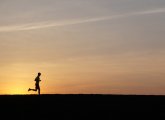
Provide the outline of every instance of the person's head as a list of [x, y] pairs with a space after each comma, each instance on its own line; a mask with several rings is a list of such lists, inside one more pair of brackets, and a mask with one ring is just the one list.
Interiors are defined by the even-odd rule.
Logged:
[[41, 76], [41, 73], [39, 71], [38, 76]]

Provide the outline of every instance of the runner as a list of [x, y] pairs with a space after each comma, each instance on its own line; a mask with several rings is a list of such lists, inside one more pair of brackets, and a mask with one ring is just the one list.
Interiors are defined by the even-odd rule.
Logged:
[[35, 79], [36, 83], [35, 84], [35, 89], [33, 89], [29, 88], [28, 91], [37, 91], [38, 89], [38, 93], [40, 96], [40, 88], [39, 83], [41, 80], [40, 79], [41, 73], [39, 72], [37, 77]]

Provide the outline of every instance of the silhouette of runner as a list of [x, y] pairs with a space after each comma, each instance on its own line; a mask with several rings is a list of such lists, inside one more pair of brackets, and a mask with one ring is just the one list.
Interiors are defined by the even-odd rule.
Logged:
[[35, 85], [35, 89], [33, 89], [29, 88], [28, 91], [37, 91], [38, 89], [38, 93], [40, 96], [40, 88], [39, 83], [41, 80], [40, 79], [41, 73], [39, 72], [37, 77], [36, 77], [34, 81], [36, 81]]

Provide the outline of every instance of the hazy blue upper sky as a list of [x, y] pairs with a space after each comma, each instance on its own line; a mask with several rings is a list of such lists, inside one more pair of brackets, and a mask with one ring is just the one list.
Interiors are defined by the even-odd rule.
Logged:
[[165, 8], [165, 0], [0, 0], [0, 66], [0, 94], [8, 94], [27, 93], [28, 87], [33, 87], [34, 83], [33, 79], [38, 71], [43, 72], [41, 85], [44, 93], [109, 93], [132, 94], [165, 94]]

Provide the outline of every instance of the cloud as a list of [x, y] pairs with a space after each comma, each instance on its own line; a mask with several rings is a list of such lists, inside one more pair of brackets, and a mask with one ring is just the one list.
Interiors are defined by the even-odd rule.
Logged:
[[165, 12], [165, 8], [158, 8], [160, 9], [151, 10], [139, 12], [134, 13], [136, 16], [136, 14], [139, 15], [152, 14], [160, 13], [164, 13]]
[[165, 13], [165, 8], [158, 8], [160, 9], [149, 10], [137, 12], [135, 12], [124, 14], [115, 15], [111, 16], [107, 16], [95, 18], [83, 19], [70, 20], [61, 22], [50, 21], [35, 23], [30, 23], [18, 25], [4, 26], [0, 27], [0, 32], [8, 32], [17, 31], [32, 30], [46, 28], [53, 27], [57, 27], [71, 25], [82, 24], [84, 23], [95, 22], [107, 20], [117, 19], [125, 17], [140, 15], [154, 14], [161, 13]]

